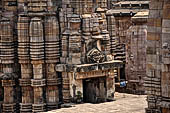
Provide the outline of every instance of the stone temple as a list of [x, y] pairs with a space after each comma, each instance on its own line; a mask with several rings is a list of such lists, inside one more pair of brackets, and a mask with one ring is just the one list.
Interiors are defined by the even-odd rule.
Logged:
[[146, 113], [170, 113], [170, 71], [169, 67], [170, 61], [169, 49], [170, 41], [170, 0], [1, 0], [0, 3], [0, 113], [34, 113], [48, 111], [55, 109], [59, 109], [62, 105], [69, 103], [79, 103], [84, 102], [97, 103], [110, 101], [114, 100], [115, 91], [136, 94], [147, 94], [147, 100], [148, 106], [145, 110]]

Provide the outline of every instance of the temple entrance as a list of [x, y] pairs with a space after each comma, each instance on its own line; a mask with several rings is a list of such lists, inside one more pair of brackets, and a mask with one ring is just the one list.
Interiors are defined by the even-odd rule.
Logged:
[[107, 92], [106, 85], [106, 77], [102, 77], [98, 78], [92, 78], [83, 80], [83, 101], [85, 102], [96, 103], [105, 102], [106, 100], [106, 96], [107, 98], [106, 94], [107, 94], [106, 90]]

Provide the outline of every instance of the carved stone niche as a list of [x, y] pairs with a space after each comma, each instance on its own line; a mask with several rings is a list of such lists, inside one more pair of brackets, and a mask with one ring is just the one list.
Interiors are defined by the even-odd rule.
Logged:
[[97, 50], [99, 49], [94, 48], [90, 50], [87, 54], [87, 61], [93, 63], [97, 63], [105, 61], [104, 60], [104, 55], [100, 52], [102, 51]]
[[103, 37], [101, 36], [103, 35], [96, 35], [92, 36], [92, 39], [90, 43], [89, 42], [87, 46], [91, 46], [88, 48], [90, 49], [86, 51], [87, 61], [87, 63], [98, 63], [106, 61], [105, 60], [105, 56], [102, 52], [101, 45], [101, 41]]
[[170, 64], [170, 42], [168, 40], [167, 42], [163, 42], [162, 45], [162, 60], [164, 64]]

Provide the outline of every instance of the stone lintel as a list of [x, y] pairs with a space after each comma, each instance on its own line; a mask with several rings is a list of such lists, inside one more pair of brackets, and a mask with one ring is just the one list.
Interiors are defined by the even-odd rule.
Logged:
[[117, 68], [121, 68], [123, 66], [123, 62], [118, 60], [112, 60], [114, 61], [110, 61], [101, 63], [85, 64], [76, 65], [62, 64], [57, 64], [55, 68], [57, 72], [87, 72], [92, 71], [103, 70], [107, 70]]

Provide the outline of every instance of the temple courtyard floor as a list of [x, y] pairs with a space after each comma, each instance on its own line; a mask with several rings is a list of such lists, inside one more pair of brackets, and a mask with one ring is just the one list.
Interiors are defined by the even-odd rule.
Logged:
[[81, 104], [73, 104], [72, 107], [67, 108], [63, 108], [47, 112], [45, 113], [145, 113], [145, 108], [147, 107], [146, 96], [147, 95], [135, 95], [123, 93], [117, 93], [116, 91], [115, 96], [115, 101], [102, 103], [98, 104], [85, 103]]

